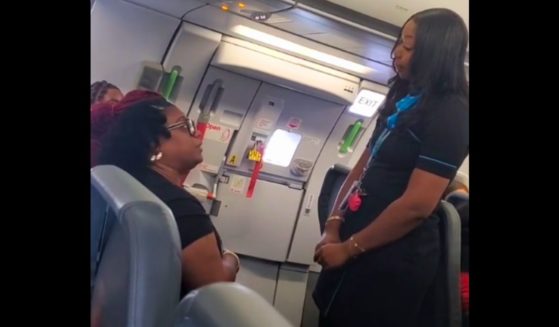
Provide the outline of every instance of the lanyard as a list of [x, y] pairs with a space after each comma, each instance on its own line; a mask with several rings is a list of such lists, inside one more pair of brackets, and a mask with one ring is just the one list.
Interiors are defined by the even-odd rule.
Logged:
[[375, 142], [372, 148], [371, 152], [371, 156], [370, 160], [376, 157], [381, 147], [385, 140], [390, 134], [392, 130], [396, 127], [399, 116], [399, 114], [411, 109], [417, 102], [421, 96], [419, 95], [416, 96], [408, 95], [396, 103], [396, 112], [387, 118], [386, 127], [382, 132]]
[[399, 114], [412, 108], [417, 102], [421, 95], [416, 96], [408, 95], [396, 103], [396, 113], [395, 113], [388, 117], [386, 125], [387, 125], [375, 142], [372, 148], [370, 157], [362, 172], [361, 176], [356, 180], [354, 182], [342, 202], [340, 208], [343, 211], [349, 210], [353, 212], [357, 211], [361, 205], [362, 201], [362, 196], [366, 194], [361, 187], [362, 181], [366, 173], [366, 172], [372, 161], [376, 156], [383, 143], [397, 124]]

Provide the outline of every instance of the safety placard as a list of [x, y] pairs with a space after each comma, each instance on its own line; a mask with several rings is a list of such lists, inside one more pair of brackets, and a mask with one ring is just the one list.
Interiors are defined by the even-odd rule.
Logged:
[[213, 173], [217, 173], [219, 169], [218, 166], [213, 165], [205, 162], [202, 162], [200, 165], [200, 169], [203, 171]]
[[273, 126], [274, 122], [270, 119], [266, 118], [260, 118], [256, 120], [255, 127], [264, 130], [270, 130]]
[[231, 155], [227, 162], [230, 165], [236, 165], [237, 163], [237, 156], [235, 155]]
[[311, 143], [316, 146], [319, 146], [321, 141], [321, 139], [316, 137], [305, 135], [303, 138], [303, 142], [307, 142]]
[[217, 141], [221, 143], [229, 143], [233, 133], [233, 129], [222, 125], [212, 124], [213, 123], [208, 123], [205, 133], [204, 139], [207, 140], [212, 140]]
[[244, 188], [245, 184], [245, 178], [241, 176], [236, 175], [232, 175], [231, 174], [229, 183], [230, 185], [230, 190], [231, 192], [240, 194], [243, 193]]

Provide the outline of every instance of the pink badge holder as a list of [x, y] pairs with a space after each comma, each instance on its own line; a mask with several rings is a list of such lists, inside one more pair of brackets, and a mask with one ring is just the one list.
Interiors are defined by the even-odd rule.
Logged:
[[360, 196], [358, 191], [356, 189], [356, 191], [352, 193], [348, 199], [348, 209], [353, 212], [356, 212], [360, 207], [362, 203], [362, 200]]

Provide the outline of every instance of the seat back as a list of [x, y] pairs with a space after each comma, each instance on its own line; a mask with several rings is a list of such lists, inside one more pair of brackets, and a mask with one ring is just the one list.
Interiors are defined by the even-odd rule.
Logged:
[[252, 290], [244, 286], [237, 283], [229, 283], [223, 282], [209, 285], [190, 292], [180, 303], [177, 312], [175, 326], [179, 327], [259, 327], [263, 326], [270, 327], [292, 327], [292, 325], [268, 302], [261, 296]]
[[95, 253], [96, 263], [92, 268], [94, 285], [92, 289], [91, 312], [91, 326], [132, 326], [139, 327], [172, 326], [174, 319], [175, 310], [179, 300], [181, 277], [180, 242], [176, 223], [169, 208], [146, 188], [126, 172], [114, 166], [96, 166], [91, 171], [92, 199], [91, 216], [91, 223], [101, 235], [92, 235], [92, 245], [96, 245], [101, 251]]
[[425, 298], [422, 308], [422, 314], [419, 325], [433, 327], [461, 327], [462, 321], [460, 290], [461, 240], [461, 223], [459, 215], [453, 205], [443, 200], [437, 210], [437, 214], [440, 218], [439, 225], [441, 252], [441, 256], [436, 276], [434, 282], [431, 286]]
[[460, 290], [461, 244], [461, 221], [458, 213], [454, 206], [446, 201], [442, 201], [441, 206], [439, 210], [441, 219], [440, 225], [441, 237], [443, 247], [442, 256], [444, 280], [441, 280], [445, 288], [445, 295], [444, 302], [448, 304], [448, 322], [450, 327], [461, 326], [462, 322]]
[[456, 208], [458, 208], [469, 201], [469, 197], [468, 193], [457, 191], [455, 191], [450, 193], [445, 197], [445, 201], [449, 202], [451, 204]]
[[326, 220], [332, 211], [337, 196], [346, 178], [350, 171], [348, 167], [342, 165], [336, 164], [329, 169], [326, 174], [324, 180], [318, 200], [318, 210], [319, 222], [321, 233], [324, 231], [324, 225]]

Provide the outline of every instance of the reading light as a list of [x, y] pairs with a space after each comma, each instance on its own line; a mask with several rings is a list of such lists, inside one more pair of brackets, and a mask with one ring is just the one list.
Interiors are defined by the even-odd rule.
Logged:
[[241, 7], [241, 12], [248, 13], [250, 18], [253, 20], [261, 22], [268, 20], [273, 14], [279, 13], [287, 11], [294, 9], [298, 5], [298, 1], [296, 1], [290, 6], [282, 9], [271, 11], [259, 11], [244, 9], [243, 8], [247, 7], [244, 5], [242, 7], [240, 2], [239, 4], [240, 9]]
[[271, 16], [269, 13], [263, 12], [252, 12], [250, 15], [251, 19], [252, 19], [256, 21], [264, 21], [268, 20]]

